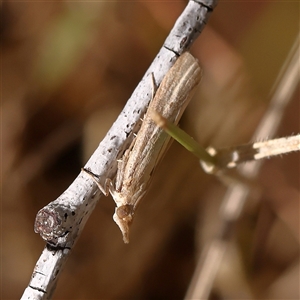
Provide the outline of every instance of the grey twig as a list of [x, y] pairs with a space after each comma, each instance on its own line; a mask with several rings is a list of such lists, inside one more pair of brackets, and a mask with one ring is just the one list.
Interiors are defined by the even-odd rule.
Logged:
[[[167, 72], [174, 63], [179, 55], [188, 50], [199, 35], [206, 24], [217, 2], [216, 0], [201, 0], [197, 1], [189, 1], [184, 11], [178, 19], [158, 54], [128, 101], [120, 115], [94, 153], [84, 167], [99, 175], [100, 181], [103, 185], [106, 178], [112, 178], [116, 172], [116, 161], [132, 141], [132, 133], [137, 131], [140, 125], [140, 119], [143, 115], [152, 96], [152, 80], [150, 74], [154, 76], [156, 84], [159, 84]], [[82, 172], [62, 195], [39, 211], [36, 217], [35, 226], [35, 231], [40, 234], [47, 244], [34, 269], [29, 285], [25, 290], [22, 299], [49, 299], [54, 291], [59, 275], [70, 252], [73, 247], [100, 197], [100, 193], [95, 194], [97, 187], [86, 173]]]

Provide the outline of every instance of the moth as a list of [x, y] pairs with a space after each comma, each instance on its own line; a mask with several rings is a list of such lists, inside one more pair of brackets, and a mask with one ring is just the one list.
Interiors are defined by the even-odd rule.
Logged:
[[116, 179], [114, 184], [111, 179], [107, 179], [104, 189], [96, 179], [97, 176], [89, 171], [84, 169], [84, 171], [91, 175], [93, 179], [100, 189], [106, 195], [111, 194], [116, 204], [115, 212], [112, 219], [117, 223], [122, 233], [124, 242], [129, 244], [129, 228], [132, 222], [136, 210], [141, 200], [147, 191], [155, 169], [168, 147], [170, 139], [169, 135], [152, 120], [151, 112], [156, 111], [171, 122], [177, 124], [191, 99], [201, 79], [201, 70], [198, 61], [189, 52], [185, 52], [180, 56], [172, 67], [165, 76], [157, 90], [154, 97], [151, 101], [143, 120], [141, 127], [129, 148], [125, 152], [122, 158], [118, 163]]

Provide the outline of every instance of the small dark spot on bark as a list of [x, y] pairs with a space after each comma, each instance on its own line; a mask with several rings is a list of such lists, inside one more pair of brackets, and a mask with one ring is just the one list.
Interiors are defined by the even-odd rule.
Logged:
[[54, 256], [56, 252], [60, 250], [64, 250], [64, 247], [63, 247], [51, 242], [47, 242], [46, 246], [49, 251], [53, 252], [52, 255]]
[[69, 232], [68, 230], [66, 231], [61, 235], [62, 237], [67, 235]]
[[180, 45], [181, 49], [187, 40], [187, 37], [185, 37], [181, 40]]
[[68, 214], [66, 212], [64, 215], [65, 220], [67, 220], [68, 216]]

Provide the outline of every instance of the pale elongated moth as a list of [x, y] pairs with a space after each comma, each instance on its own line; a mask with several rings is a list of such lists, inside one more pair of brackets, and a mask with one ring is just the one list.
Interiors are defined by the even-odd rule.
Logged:
[[167, 148], [170, 139], [167, 133], [154, 123], [150, 115], [151, 110], [156, 111], [173, 123], [177, 124], [201, 79], [201, 70], [197, 60], [190, 53], [186, 52], [177, 59], [173, 66], [164, 77], [152, 100], [144, 117], [142, 125], [131, 145], [125, 152], [121, 161], [118, 162], [118, 166], [115, 187], [110, 179], [107, 179], [105, 188], [100, 185], [93, 174], [87, 170], [83, 170], [91, 175], [102, 192], [106, 195], [110, 192], [117, 206], [113, 218], [119, 227], [123, 235], [123, 239], [125, 243], [129, 243], [129, 225], [132, 223], [134, 214], [138, 205], [148, 189], [154, 170]]

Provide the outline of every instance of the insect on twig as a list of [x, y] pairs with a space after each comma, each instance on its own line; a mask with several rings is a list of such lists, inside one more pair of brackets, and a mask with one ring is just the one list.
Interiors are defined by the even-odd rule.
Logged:
[[139, 203], [147, 191], [155, 168], [168, 147], [170, 139], [169, 135], [154, 122], [151, 117], [151, 111], [157, 111], [168, 120], [173, 123], [177, 124], [181, 117], [201, 79], [201, 70], [197, 60], [189, 53], [185, 52], [178, 59], [163, 79], [152, 100], [145, 115], [141, 128], [130, 146], [125, 152], [122, 158], [118, 163], [118, 167], [116, 179], [114, 185], [111, 179], [107, 179], [103, 188], [96, 179], [98, 177], [88, 170], [82, 169], [91, 176], [102, 192], [106, 195], [110, 192], [117, 206], [113, 218], [119, 227], [123, 235], [123, 239], [125, 243], [129, 243], [129, 227], [133, 220], [133, 217]]

